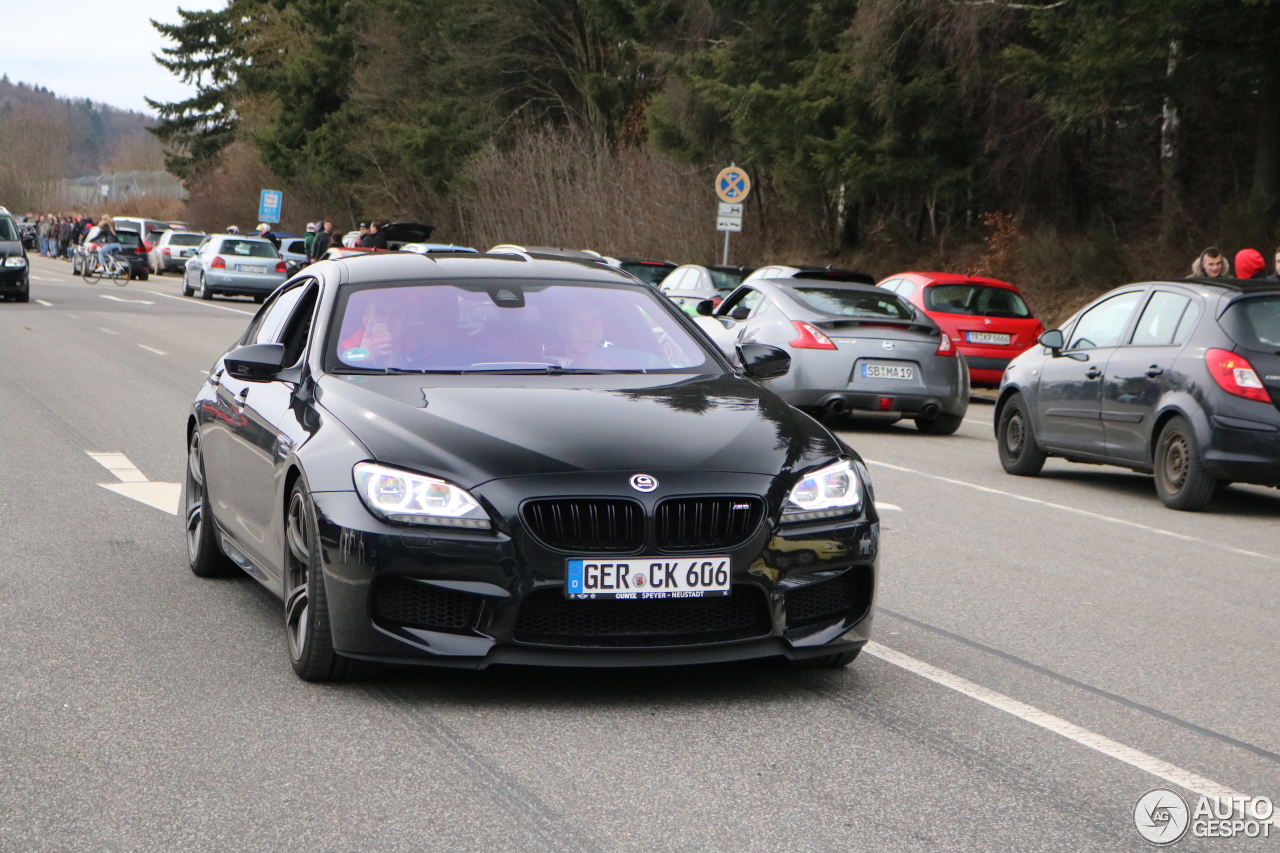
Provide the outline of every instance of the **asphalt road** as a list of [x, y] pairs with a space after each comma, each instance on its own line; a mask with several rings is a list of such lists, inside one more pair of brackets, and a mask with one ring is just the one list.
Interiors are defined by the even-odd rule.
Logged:
[[[885, 513], [878, 644], [845, 671], [813, 673], [760, 664], [625, 672], [494, 669], [479, 673], [397, 671], [363, 683], [319, 687], [296, 680], [288, 666], [280, 603], [249, 579], [199, 580], [187, 570], [178, 518], [101, 486], [118, 479], [87, 453], [124, 453], [147, 480], [176, 483], [184, 471], [183, 418], [205, 370], [243, 328], [255, 307], [250, 301], [182, 299], [177, 277], [92, 287], [70, 278], [67, 264], [35, 258], [30, 304], [0, 306], [0, 851], [622, 851], [1145, 850], [1131, 816], [1139, 795], [1169, 780], [1280, 799], [1280, 491], [1235, 486], [1202, 515], [1175, 514], [1158, 504], [1149, 479], [1114, 469], [1051, 462], [1038, 480], [1008, 477], [997, 464], [989, 404], [977, 403], [955, 437], [922, 436], [909, 424], [848, 430], [844, 436], [868, 459]], [[1178, 849], [1275, 849], [1277, 841], [1185, 839]]]

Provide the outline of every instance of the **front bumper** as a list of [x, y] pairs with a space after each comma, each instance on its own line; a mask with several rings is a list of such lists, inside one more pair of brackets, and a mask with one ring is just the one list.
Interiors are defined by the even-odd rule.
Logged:
[[[687, 636], [591, 638], [583, 635], [554, 640], [530, 631], [521, 611], [598, 614], [598, 602], [564, 601], [565, 564], [571, 554], [547, 548], [517, 526], [486, 533], [387, 525], [370, 515], [354, 491], [314, 493], [335, 649], [345, 656], [377, 661], [481, 669], [497, 663], [605, 667], [681, 665], [774, 657], [799, 659], [859, 648], [868, 640], [878, 573], [878, 519], [872, 506], [862, 516], [783, 530], [766, 518], [743, 546], [718, 552], [731, 555], [733, 594], [727, 598], [623, 601], [619, 618], [651, 619], [668, 605], [707, 607], [708, 618], [721, 618], [728, 607], [740, 613], [752, 608], [751, 625], [733, 635], [708, 633]], [[484, 501], [519, 507], [522, 492], [536, 488], [539, 495], [565, 493], [548, 477], [495, 481], [474, 492]], [[764, 494], [760, 482], [771, 479], [752, 475], [725, 475], [717, 479], [717, 494]], [[448, 614], [464, 614], [442, 629]], [[394, 607], [384, 606], [389, 595], [396, 595]], [[663, 484], [680, 478], [665, 474]]]
[[0, 266], [0, 295], [4, 295], [24, 292], [29, 289], [29, 270], [28, 266], [18, 267], [6, 267]]

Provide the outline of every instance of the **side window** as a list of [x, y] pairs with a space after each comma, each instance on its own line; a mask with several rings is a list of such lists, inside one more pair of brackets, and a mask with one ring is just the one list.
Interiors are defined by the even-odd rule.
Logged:
[[689, 278], [691, 273], [696, 275], [696, 271], [691, 269], [685, 269], [670, 275], [660, 283], [660, 291], [665, 293], [684, 289], [682, 286], [683, 282]]
[[896, 293], [903, 282], [903, 279], [891, 279], [880, 283], [878, 286], [882, 288]]
[[306, 349], [319, 290], [317, 284], [298, 289], [305, 291], [285, 326], [278, 342], [283, 343], [286, 348], [284, 363], [288, 367], [297, 364]]
[[1084, 350], [1096, 348], [1113, 347], [1119, 344], [1130, 317], [1143, 296], [1143, 291], [1132, 291], [1111, 297], [1092, 307], [1081, 316], [1073, 331], [1067, 349], [1072, 350]]
[[1176, 332], [1179, 328], [1183, 317], [1192, 301], [1188, 296], [1164, 291], [1156, 291], [1152, 295], [1137, 324], [1132, 341], [1133, 346], [1168, 346], [1174, 343]]
[[1201, 314], [1201, 306], [1199, 300], [1192, 300], [1179, 323], [1174, 335], [1173, 345], [1180, 346], [1185, 344], [1196, 326]]
[[901, 282], [896, 292], [901, 296], [908, 299], [917, 289], [917, 285], [913, 282], [904, 279]]
[[242, 340], [245, 345], [254, 344], [277, 343], [283, 326], [303, 294], [304, 287], [296, 286], [277, 295], [267, 303], [251, 323]]
[[729, 316], [736, 320], [746, 320], [763, 299], [763, 293], [750, 287], [742, 287], [722, 304], [721, 308], [717, 313], [722, 316]]

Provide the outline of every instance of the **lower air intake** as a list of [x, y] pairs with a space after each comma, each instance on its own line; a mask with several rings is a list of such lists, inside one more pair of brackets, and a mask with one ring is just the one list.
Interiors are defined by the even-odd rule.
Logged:
[[869, 570], [854, 568], [832, 579], [817, 582], [786, 592], [787, 628], [805, 626], [844, 617], [855, 618], [865, 613], [869, 607], [871, 594], [871, 576]]
[[406, 578], [392, 577], [380, 581], [375, 588], [374, 601], [374, 613], [377, 621], [398, 625], [447, 632], [456, 632], [470, 628], [475, 612], [477, 603], [476, 596], [433, 586]]
[[773, 627], [767, 601], [762, 591], [748, 585], [734, 586], [731, 596], [693, 599], [629, 600], [567, 600], [560, 590], [541, 590], [527, 596], [518, 613], [514, 634], [515, 641], [529, 644], [582, 647], [636, 647], [681, 646], [741, 640], [768, 635]]

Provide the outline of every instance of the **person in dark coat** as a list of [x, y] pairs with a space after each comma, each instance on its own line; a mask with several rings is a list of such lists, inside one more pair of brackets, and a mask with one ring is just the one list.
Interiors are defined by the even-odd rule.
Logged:
[[312, 246], [312, 251], [310, 256], [312, 260], [320, 260], [333, 243], [333, 223], [329, 221], [324, 222], [323, 230], [317, 233]]

